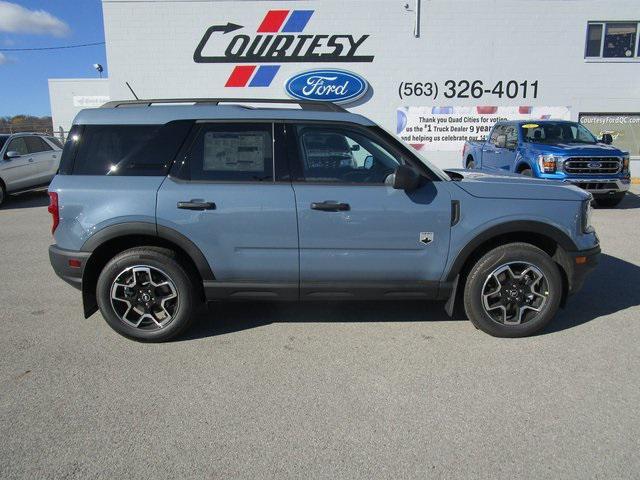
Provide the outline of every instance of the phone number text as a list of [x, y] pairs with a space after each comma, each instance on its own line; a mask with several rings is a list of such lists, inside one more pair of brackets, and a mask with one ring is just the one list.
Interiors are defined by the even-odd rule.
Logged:
[[410, 97], [424, 97], [436, 100], [440, 95], [448, 99], [463, 99], [468, 98], [479, 99], [484, 97], [505, 98], [513, 99], [517, 98], [524, 99], [534, 99], [538, 98], [539, 81], [501, 80], [493, 84], [486, 84], [481, 80], [447, 80], [441, 83], [435, 81], [417, 82], [400, 82], [398, 89], [398, 94], [401, 100]]

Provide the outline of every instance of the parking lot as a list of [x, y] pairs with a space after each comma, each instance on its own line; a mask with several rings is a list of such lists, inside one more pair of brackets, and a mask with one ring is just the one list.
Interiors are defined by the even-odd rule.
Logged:
[[118, 336], [98, 315], [82, 319], [80, 294], [55, 276], [47, 257], [50, 224], [45, 193], [29, 193], [9, 200], [0, 210], [0, 320], [0, 478], [186, 477], [209, 478], [449, 478], [462, 475], [479, 478], [631, 478], [640, 476], [640, 241], [640, 189], [637, 185], [618, 209], [595, 211], [594, 220], [604, 252], [598, 269], [549, 328], [533, 338], [511, 340], [491, 338], [461, 319], [448, 319], [440, 304], [407, 303], [289, 304], [231, 304], [210, 306], [187, 336], [166, 344], [140, 344]]

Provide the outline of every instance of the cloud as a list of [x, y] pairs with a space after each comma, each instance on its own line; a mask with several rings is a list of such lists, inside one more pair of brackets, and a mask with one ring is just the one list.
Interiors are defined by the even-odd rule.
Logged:
[[43, 10], [30, 10], [14, 3], [4, 1], [0, 1], [0, 32], [5, 32], [23, 34], [31, 34], [52, 35], [58, 37], [66, 36], [70, 31], [69, 26], [64, 22], [58, 18]]

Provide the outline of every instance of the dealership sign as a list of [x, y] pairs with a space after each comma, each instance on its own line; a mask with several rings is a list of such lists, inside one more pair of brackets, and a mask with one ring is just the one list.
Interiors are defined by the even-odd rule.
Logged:
[[286, 91], [291, 97], [303, 100], [308, 100], [329, 101], [338, 103], [342, 103], [356, 100], [364, 95], [368, 89], [368, 83], [361, 77], [354, 73], [341, 70], [325, 69], [319, 69], [300, 73], [290, 78], [286, 83], [285, 87]]
[[309, 63], [372, 62], [375, 56], [360, 54], [369, 35], [355, 35], [344, 33], [302, 34], [316, 11], [312, 10], [269, 10], [255, 32], [241, 25], [230, 23], [209, 26], [195, 50], [193, 58], [196, 63], [236, 64], [225, 83], [225, 87], [269, 87], [283, 63]]

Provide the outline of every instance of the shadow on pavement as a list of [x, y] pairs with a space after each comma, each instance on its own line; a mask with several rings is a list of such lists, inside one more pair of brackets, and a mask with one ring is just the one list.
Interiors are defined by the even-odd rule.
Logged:
[[640, 304], [640, 267], [621, 259], [602, 253], [599, 264], [586, 280], [583, 289], [568, 300], [566, 308], [560, 311], [556, 318], [540, 334], [547, 334], [578, 326], [599, 317], [612, 314]]
[[615, 210], [636, 209], [640, 208], [640, 196], [630, 191], [625, 194], [625, 196], [621, 203], [615, 207], [598, 207], [597, 204], [593, 206], [598, 209], [601, 210]]
[[[266, 302], [214, 303], [200, 313], [194, 326], [183, 336], [175, 341], [182, 341], [231, 333], [276, 323], [329, 322], [333, 323], [386, 322], [467, 321], [460, 312], [452, 319], [447, 316], [442, 302], [396, 301], [356, 302], [334, 302], [270, 303]], [[539, 334], [544, 335], [576, 327], [599, 317], [615, 313], [640, 304], [640, 267], [615, 257], [603, 254], [595, 271], [588, 277], [582, 290], [570, 298], [565, 309], [559, 311], [555, 319]]]
[[34, 191], [13, 195], [7, 195], [4, 202], [0, 207], [1, 211], [8, 210], [48, 206], [49, 202], [48, 194], [46, 189]]

